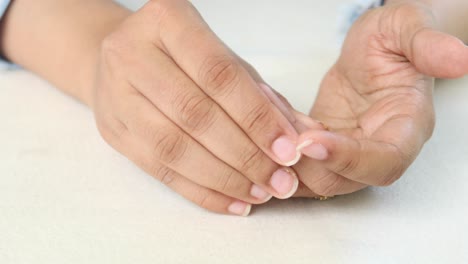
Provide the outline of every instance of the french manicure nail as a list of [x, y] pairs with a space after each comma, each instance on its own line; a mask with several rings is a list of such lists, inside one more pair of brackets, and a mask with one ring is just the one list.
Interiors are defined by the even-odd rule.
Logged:
[[297, 146], [296, 149], [296, 151], [301, 152], [303, 148], [304, 148], [312, 144], [313, 142], [313, 140], [307, 140]]
[[313, 142], [308, 145], [304, 147], [300, 150], [303, 154], [313, 159], [320, 160], [324, 160], [328, 158], [328, 151], [322, 144], [318, 143], [313, 143]]
[[251, 196], [252, 196], [258, 199], [258, 200], [266, 202], [272, 198], [272, 195], [259, 186], [255, 184], [253, 185], [252, 186], [250, 192]]
[[229, 205], [228, 210], [231, 213], [235, 215], [244, 216], [244, 217], [249, 215], [251, 209], [251, 205], [241, 201], [236, 201]]
[[280, 199], [286, 199], [291, 197], [297, 190], [299, 183], [297, 176], [292, 169], [288, 168], [281, 168], [274, 172], [270, 180], [270, 184], [272, 187], [278, 194], [276, 197]]
[[281, 136], [273, 142], [272, 149], [273, 152], [279, 160], [283, 163], [282, 165], [286, 166], [290, 166], [294, 165], [300, 160], [301, 154], [301, 153], [296, 150], [296, 146], [295, 142], [294, 142], [286, 136]]

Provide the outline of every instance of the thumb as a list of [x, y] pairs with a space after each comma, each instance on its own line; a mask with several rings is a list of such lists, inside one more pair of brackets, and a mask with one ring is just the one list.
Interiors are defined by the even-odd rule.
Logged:
[[418, 71], [426, 75], [438, 78], [458, 78], [468, 74], [468, 47], [462, 41], [455, 37], [427, 27], [421, 27], [417, 29], [410, 31], [409, 34], [402, 34], [402, 37], [407, 41], [401, 40], [404, 55], [411, 61]]

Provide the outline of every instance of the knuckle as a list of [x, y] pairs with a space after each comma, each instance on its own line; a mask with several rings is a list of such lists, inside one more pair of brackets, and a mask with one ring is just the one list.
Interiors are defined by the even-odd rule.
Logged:
[[264, 168], [265, 168], [264, 163], [265, 158], [266, 158], [262, 150], [256, 146], [254, 146], [251, 150], [246, 152], [246, 154], [241, 155], [240, 166], [239, 171], [245, 175], [248, 175], [252, 177], [255, 177], [256, 179], [263, 178], [261, 174], [259, 171]]
[[200, 134], [208, 130], [215, 121], [216, 113], [214, 110], [215, 104], [208, 97], [204, 96], [191, 96], [186, 96], [178, 102], [179, 106], [178, 105], [179, 111], [177, 111], [180, 115], [181, 121], [183, 126], [188, 129], [191, 133], [195, 133]]
[[400, 150], [397, 146], [393, 144], [389, 146], [393, 148], [392, 152], [395, 157], [387, 161], [393, 163], [389, 166], [389, 170], [381, 177], [379, 183], [378, 181], [378, 186], [389, 186], [398, 180], [402, 176], [413, 159], [411, 158], [412, 154], [406, 154]]
[[121, 36], [121, 32], [114, 32], [103, 39], [100, 46], [101, 52], [102, 55], [107, 58], [121, 57], [121, 53], [127, 48], [128, 44], [125, 40], [125, 38]]
[[323, 177], [318, 181], [317, 181], [313, 190], [316, 194], [323, 196], [332, 196], [339, 192], [339, 191], [342, 187], [344, 181], [337, 175], [331, 172], [324, 177]]
[[171, 164], [175, 163], [181, 159], [185, 153], [187, 148], [187, 143], [183, 135], [177, 132], [165, 131], [158, 133], [154, 133], [155, 135], [153, 141], [153, 153], [162, 163], [167, 164]]
[[159, 164], [158, 164], [156, 169], [154, 171], [154, 176], [164, 184], [167, 185], [169, 185], [174, 181], [175, 177], [175, 173], [171, 169], [166, 166]]
[[228, 172], [223, 174], [222, 176], [218, 178], [215, 189], [223, 193], [227, 193], [225, 192], [228, 191], [230, 187], [230, 183], [233, 177], [233, 171], [229, 170]]
[[213, 196], [212, 195], [210, 191], [199, 191], [201, 192], [196, 192], [191, 200], [196, 204], [202, 208], [204, 208], [210, 210], [211, 210], [211, 200]]
[[125, 69], [132, 56], [134, 56], [135, 45], [131, 43], [131, 38], [128, 38], [124, 32], [120, 30], [112, 33], [103, 39], [100, 45], [100, 63], [104, 66], [108, 67], [111, 73], [115, 74], [123, 69]]
[[274, 119], [269, 105], [266, 103], [260, 103], [249, 111], [246, 115], [241, 124], [249, 133], [254, 133], [266, 129], [268, 132], [268, 128], [272, 126], [270, 124]]
[[200, 70], [199, 77], [203, 85], [206, 89], [210, 96], [224, 96], [228, 94], [235, 88], [239, 81], [239, 74], [240, 68], [239, 64], [236, 59], [231, 56], [227, 55], [225, 56], [210, 56], [206, 58]]
[[230, 168], [223, 173], [221, 175], [218, 179], [215, 185], [215, 189], [220, 192], [226, 194], [232, 194], [238, 192], [243, 189], [244, 186], [242, 186], [241, 182], [238, 178], [235, 170], [234, 170]]
[[388, 174], [382, 178], [380, 182], [378, 182], [378, 186], [385, 187], [387, 187], [393, 184], [398, 178], [400, 177], [393, 174]]
[[110, 121], [110, 120], [105, 121], [100, 118], [96, 117], [96, 125], [99, 132], [102, 138], [109, 144], [113, 146], [117, 145], [121, 141], [124, 134], [127, 130], [125, 126], [119, 121], [115, 120]]
[[359, 153], [366, 153], [363, 148], [362, 144], [358, 141], [357, 141], [359, 145], [358, 148], [357, 155], [354, 155], [347, 157], [343, 160], [339, 162], [338, 163], [335, 172], [340, 175], [344, 175], [344, 176], [352, 174], [352, 173], [357, 171], [358, 168], [361, 164], [361, 154]]
[[401, 163], [402, 162], [395, 162], [392, 166], [388, 173], [385, 174], [383, 178], [382, 176], [380, 183], [379, 181], [378, 185], [383, 187], [392, 185], [394, 183], [399, 179], [401, 178], [405, 171], [406, 170]]
[[151, 10], [151, 13], [155, 15], [153, 16], [160, 17], [164, 17], [166, 13], [167, 14], [171, 7], [170, 2], [172, 1], [162, 0], [150, 0], [145, 7]]

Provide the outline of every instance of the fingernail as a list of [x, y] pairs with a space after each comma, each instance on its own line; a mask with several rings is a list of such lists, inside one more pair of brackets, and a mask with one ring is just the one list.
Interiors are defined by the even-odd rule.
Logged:
[[[313, 159], [320, 160], [324, 160], [328, 158], [328, 151], [322, 144], [318, 143], [313, 143], [313, 141], [309, 141], [307, 145], [303, 146], [300, 150], [303, 154]], [[304, 145], [307, 141], [302, 144], [300, 145]]]
[[252, 196], [258, 199], [258, 200], [266, 202], [272, 198], [272, 195], [267, 192], [259, 186], [255, 184], [253, 185], [252, 186], [250, 192], [251, 196]]
[[281, 164], [288, 167], [296, 164], [299, 160], [301, 156], [301, 152], [296, 151], [296, 144], [286, 136], [281, 136], [273, 142], [272, 149], [273, 152], [279, 160], [284, 164]]
[[307, 140], [297, 146], [296, 149], [296, 151], [301, 152], [302, 150], [303, 149], [308, 146], [312, 144], [313, 142], [313, 140]]
[[233, 214], [235, 215], [244, 216], [244, 217], [249, 215], [251, 209], [251, 205], [241, 201], [235, 201], [228, 207], [228, 211]]
[[273, 174], [270, 180], [270, 184], [272, 187], [278, 194], [277, 198], [282, 199], [286, 199], [291, 197], [297, 190], [299, 183], [296, 175], [292, 169], [286, 168], [280, 168]]

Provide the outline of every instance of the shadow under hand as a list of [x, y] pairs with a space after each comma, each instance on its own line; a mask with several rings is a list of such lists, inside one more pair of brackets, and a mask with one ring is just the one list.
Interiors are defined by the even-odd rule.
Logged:
[[346, 211], [351, 209], [354, 211], [373, 207], [377, 204], [379, 199], [377, 199], [378, 193], [372, 188], [367, 188], [351, 194], [337, 196], [325, 201], [321, 201], [311, 198], [291, 198], [286, 200], [274, 199], [265, 204], [252, 207], [252, 215], [256, 215], [265, 214], [269, 215], [282, 214], [303, 214], [305, 213], [316, 214], [320, 212], [327, 212], [334, 210]]

